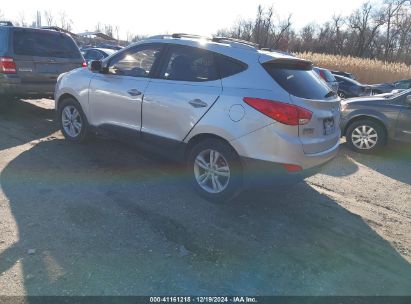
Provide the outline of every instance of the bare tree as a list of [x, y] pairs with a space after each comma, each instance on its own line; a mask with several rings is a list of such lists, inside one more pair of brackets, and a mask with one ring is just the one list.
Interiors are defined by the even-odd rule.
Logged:
[[360, 8], [356, 10], [350, 15], [349, 20], [349, 25], [353, 31], [357, 39], [355, 51], [353, 55], [359, 56], [360, 57], [364, 56], [367, 49], [372, 44], [373, 40], [378, 33], [379, 28], [384, 24], [384, 20], [382, 17], [380, 12], [375, 11], [372, 6], [370, 2], [365, 2]]
[[27, 27], [27, 23], [24, 11], [20, 11], [18, 17], [18, 25], [20, 25], [22, 27]]
[[118, 25], [117, 24], [114, 28], [114, 32], [116, 37], [114, 37], [118, 40], [117, 41], [121, 40], [119, 38], [119, 35], [120, 29]]
[[52, 12], [49, 10], [45, 11], [44, 10], [44, 14], [43, 12], [47, 25], [49, 26], [51, 26], [55, 25], [54, 21], [54, 17]]
[[105, 24], [103, 27], [103, 33], [104, 33], [108, 36], [114, 38], [113, 31], [113, 26], [111, 25]]
[[72, 27], [73, 21], [70, 19], [65, 11], [60, 11], [59, 15], [60, 19], [60, 27], [65, 30], [67, 31], [71, 31], [72, 29]]

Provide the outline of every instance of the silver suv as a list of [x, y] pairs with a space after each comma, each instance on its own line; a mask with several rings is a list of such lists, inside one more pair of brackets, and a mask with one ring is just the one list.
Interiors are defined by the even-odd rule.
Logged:
[[55, 95], [57, 112], [62, 131], [66, 139], [75, 142], [82, 142], [95, 131], [127, 138], [132, 141], [186, 162], [193, 186], [201, 195], [213, 200], [227, 200], [239, 193], [243, 185], [277, 185], [300, 180], [317, 172], [320, 167], [336, 155], [339, 144], [340, 100], [315, 73], [310, 62], [279, 53], [262, 51], [247, 42], [224, 38], [205, 39], [201, 37], [176, 34], [169, 36], [156, 36], [129, 46], [104, 60], [91, 62], [90, 69], [78, 69], [61, 75], [58, 80]]

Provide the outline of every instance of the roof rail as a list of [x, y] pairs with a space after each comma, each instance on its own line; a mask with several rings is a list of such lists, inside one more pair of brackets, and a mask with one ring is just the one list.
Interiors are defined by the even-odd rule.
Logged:
[[0, 26], [13, 26], [13, 23], [10, 21], [0, 21]]
[[232, 42], [246, 45], [251, 47], [258, 48], [259, 48], [259, 45], [255, 43], [248, 41], [235, 38], [223, 37], [213, 37], [212, 40], [214, 42], [220, 43], [225, 41], [228, 42]]
[[203, 36], [199, 35], [192, 34], [180, 33], [175, 33], [170, 36], [173, 38], [190, 38], [205, 39], [210, 40], [210, 38], [208, 37]]
[[175, 34], [167, 35], [158, 35], [149, 37], [148, 39], [160, 39], [173, 38], [175, 39], [186, 38], [201, 39], [206, 40], [217, 43], [226, 43], [231, 45], [234, 47], [238, 47], [248, 49], [252, 48], [253, 49], [257, 49], [259, 48], [258, 44], [249, 41], [237, 39], [236, 38], [220, 37], [214, 37], [212, 38], [204, 36], [192, 34], [180, 33], [173, 33]]

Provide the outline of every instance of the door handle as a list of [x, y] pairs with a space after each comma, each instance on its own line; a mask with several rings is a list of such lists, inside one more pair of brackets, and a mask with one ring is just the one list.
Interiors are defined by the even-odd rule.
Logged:
[[138, 96], [142, 95], [142, 93], [136, 89], [131, 89], [126, 92], [131, 96]]
[[207, 107], [208, 104], [200, 99], [195, 99], [190, 101], [189, 100], [189, 104], [195, 108]]

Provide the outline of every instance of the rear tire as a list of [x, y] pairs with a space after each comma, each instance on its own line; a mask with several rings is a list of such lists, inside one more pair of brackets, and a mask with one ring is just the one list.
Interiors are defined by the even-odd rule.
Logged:
[[81, 106], [78, 101], [73, 98], [68, 98], [63, 100], [60, 104], [58, 108], [57, 118], [59, 123], [59, 126], [63, 134], [66, 139], [72, 142], [81, 143], [86, 142], [90, 137], [90, 128], [86, 117], [83, 111]]
[[190, 177], [193, 188], [203, 197], [209, 200], [222, 203], [230, 200], [237, 196], [241, 191], [242, 183], [242, 170], [239, 157], [230, 145], [222, 140], [210, 138], [200, 142], [191, 149], [188, 155], [187, 166], [187, 170]]
[[387, 136], [384, 127], [379, 123], [369, 119], [361, 119], [350, 124], [347, 130], [346, 135], [346, 139], [349, 145], [354, 151], [362, 153], [372, 153], [376, 151], [386, 144]]

